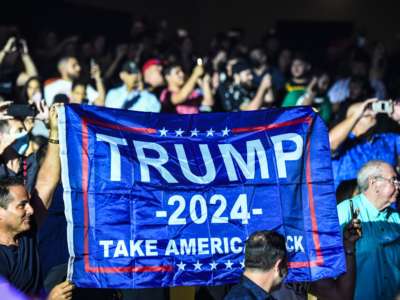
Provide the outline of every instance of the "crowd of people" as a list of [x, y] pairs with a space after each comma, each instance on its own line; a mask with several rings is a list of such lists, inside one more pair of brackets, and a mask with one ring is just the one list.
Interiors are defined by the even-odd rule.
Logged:
[[[108, 299], [137, 299], [141, 292], [103, 290], [75, 289], [71, 283], [65, 281], [67, 259], [66, 222], [63, 214], [62, 187], [59, 181], [60, 173], [57, 107], [64, 104], [82, 104], [146, 112], [186, 114], [259, 110], [277, 107], [312, 106], [324, 121], [328, 129], [338, 210], [339, 221], [343, 228], [343, 240], [347, 263], [347, 273], [338, 278], [306, 284], [286, 284], [271, 294], [283, 279], [286, 271], [286, 252], [283, 238], [276, 233], [267, 231], [254, 233], [247, 242], [244, 280], [227, 294], [227, 289], [206, 292], [211, 299], [303, 299], [310, 293], [322, 299], [394, 299], [400, 289], [400, 221], [397, 199], [400, 183], [398, 179], [400, 147], [400, 107], [396, 58], [380, 41], [357, 43], [357, 39], [348, 38], [344, 41], [333, 41], [315, 57], [303, 49], [289, 48], [276, 32], [270, 31], [255, 45], [246, 45], [242, 30], [232, 30], [215, 35], [206, 51], [200, 54], [188, 30], [170, 28], [165, 21], [153, 25], [137, 18], [124, 41], [112, 42], [112, 38], [98, 32], [89, 37], [76, 35], [64, 36], [54, 31], [43, 31], [36, 37], [26, 40], [16, 26], [0, 26], [0, 111], [0, 275], [24, 294], [50, 299]], [[143, 292], [144, 297], [167, 299], [165, 289]]]

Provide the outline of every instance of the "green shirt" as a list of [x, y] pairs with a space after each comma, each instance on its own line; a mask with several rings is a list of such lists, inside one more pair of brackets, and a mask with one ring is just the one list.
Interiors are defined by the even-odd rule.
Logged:
[[300, 88], [299, 86], [299, 88], [288, 92], [285, 97], [282, 103], [282, 107], [289, 107], [296, 106], [297, 104], [298, 99], [305, 93], [305, 88]]
[[[393, 299], [400, 289], [400, 214], [390, 207], [382, 211], [378, 211], [365, 196], [363, 193], [352, 198], [354, 209], [359, 208], [360, 210], [359, 218], [362, 226], [362, 237], [356, 242], [356, 282], [354, 300], [377, 299]], [[350, 200], [345, 200], [337, 206], [339, 221], [342, 226], [346, 225], [351, 219]]]
[[[324, 97], [319, 97], [320, 103], [314, 103], [312, 106], [317, 109], [322, 119], [328, 124], [331, 118], [332, 113], [332, 109], [331, 104], [329, 100], [326, 96], [322, 96]], [[300, 103], [302, 98], [305, 94], [305, 88], [301, 89], [302, 88], [299, 88], [292, 91], [288, 92], [283, 101], [282, 106], [283, 107], [290, 107], [299, 105], [303, 105]]]

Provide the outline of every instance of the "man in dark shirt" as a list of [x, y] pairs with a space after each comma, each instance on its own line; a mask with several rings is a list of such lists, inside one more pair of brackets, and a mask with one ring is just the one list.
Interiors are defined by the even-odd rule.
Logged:
[[8, 177], [0, 183], [0, 259], [0, 274], [8, 279], [14, 286], [28, 294], [35, 294], [40, 287], [40, 272], [38, 254], [35, 248], [36, 240], [36, 231], [35, 224], [31, 225], [31, 217], [33, 214], [33, 209], [29, 201], [28, 195], [22, 181], [19, 177]]
[[[35, 187], [30, 196], [20, 178], [8, 178], [0, 183], [0, 275], [5, 278], [16, 287], [28, 295], [36, 295], [40, 292], [41, 284], [39, 259], [36, 242], [36, 229], [43, 223], [46, 212], [50, 205], [52, 200], [54, 191], [59, 181], [61, 168], [60, 166], [58, 134], [57, 117], [56, 107], [52, 106], [50, 113], [50, 132], [48, 148], [45, 157], [38, 173]], [[72, 284], [63, 284], [61, 287], [55, 288], [56, 292], [51, 294], [49, 299], [55, 299], [54, 294], [58, 295], [62, 294], [66, 299], [70, 299], [72, 292]]]
[[225, 300], [237, 299], [248, 300], [252, 299], [257, 300], [271, 300], [275, 299], [270, 294], [271, 290], [280, 285], [287, 272], [287, 263], [285, 241], [283, 236], [273, 231], [257, 231], [251, 235], [246, 242], [245, 253], [245, 270], [241, 282], [233, 288], [225, 298]]
[[271, 77], [269, 74], [265, 74], [256, 90], [252, 90], [253, 76], [250, 65], [244, 61], [240, 61], [232, 66], [233, 82], [228, 84], [220, 85], [217, 91], [218, 96], [224, 111], [256, 110], [265, 105], [271, 105], [274, 100], [272, 89]]

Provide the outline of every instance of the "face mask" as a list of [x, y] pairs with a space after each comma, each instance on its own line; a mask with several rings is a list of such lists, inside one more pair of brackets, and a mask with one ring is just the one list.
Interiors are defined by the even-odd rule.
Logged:
[[23, 155], [26, 151], [28, 147], [28, 143], [29, 139], [28, 133], [25, 131], [22, 132], [15, 135], [16, 138], [13, 144], [12, 143], [12, 147], [19, 155]]

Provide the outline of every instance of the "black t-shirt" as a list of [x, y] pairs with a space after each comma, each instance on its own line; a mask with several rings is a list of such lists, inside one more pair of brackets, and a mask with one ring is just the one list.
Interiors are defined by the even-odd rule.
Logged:
[[240, 283], [234, 286], [226, 296], [225, 296], [224, 300], [234, 300], [238, 299], [249, 300], [275, 300], [275, 298], [268, 293], [258, 285], [247, 277], [243, 275]]
[[41, 280], [39, 258], [36, 239], [36, 228], [33, 228], [25, 233], [21, 234], [18, 240], [18, 246], [10, 246], [0, 245], [0, 275], [5, 278], [18, 289], [29, 295], [35, 295], [39, 294], [41, 287]]
[[172, 92], [166, 87], [162, 92], [160, 96], [160, 100], [162, 108], [161, 107], [161, 112], [173, 113], [184, 114], [191, 114], [199, 112], [199, 108], [203, 99], [203, 94], [197, 89], [193, 90], [184, 102], [180, 104], [176, 105], [173, 104], [171, 99], [172, 97]]
[[242, 104], [251, 102], [255, 95], [255, 92], [247, 89], [239, 85], [232, 84], [230, 85], [222, 85], [217, 89], [217, 93], [222, 106], [223, 110], [228, 112], [235, 111], [239, 111]]

